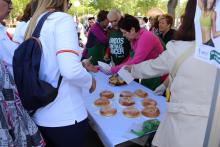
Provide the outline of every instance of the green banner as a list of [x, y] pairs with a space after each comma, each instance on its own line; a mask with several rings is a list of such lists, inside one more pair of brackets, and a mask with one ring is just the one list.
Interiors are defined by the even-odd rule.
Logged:
[[210, 53], [210, 60], [215, 60], [219, 65], [220, 63], [220, 53], [215, 50], [212, 50]]

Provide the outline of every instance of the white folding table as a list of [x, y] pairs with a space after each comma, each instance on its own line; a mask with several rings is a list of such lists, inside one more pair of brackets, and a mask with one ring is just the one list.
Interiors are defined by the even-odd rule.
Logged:
[[[129, 84], [130, 85], [117, 86], [113, 86], [109, 84], [108, 83], [108, 78], [110, 77], [100, 72], [97, 73], [93, 74], [97, 82], [97, 86], [95, 91], [91, 94], [85, 91], [83, 91], [85, 102], [89, 115], [93, 127], [98, 134], [101, 140], [106, 147], [113, 147], [118, 144], [137, 138], [139, 136], [137, 136], [130, 132], [130, 129], [135, 125], [140, 125], [146, 120], [150, 119], [152, 118], [148, 118], [141, 115], [140, 117], [136, 118], [129, 118], [125, 117], [122, 113], [122, 111], [125, 107], [121, 106], [118, 101], [119, 101], [119, 95], [121, 91], [126, 90], [133, 92], [138, 89], [141, 89], [147, 92], [149, 96], [148, 97], [153, 99], [157, 101], [158, 106], [160, 110], [160, 116], [156, 119], [161, 120], [164, 114], [165, 110], [165, 99], [164, 97], [155, 95], [151, 90], [134, 81]], [[95, 106], [94, 103], [95, 100], [100, 97], [99, 95], [102, 90], [109, 90], [113, 92], [114, 92], [115, 96], [114, 98], [109, 101], [111, 101], [110, 105], [115, 108], [117, 109], [117, 111], [116, 115], [109, 117], [105, 117], [100, 115], [99, 111], [100, 107]], [[141, 104], [141, 98], [134, 97], [135, 105], [135, 107], [142, 111], [143, 107]]]

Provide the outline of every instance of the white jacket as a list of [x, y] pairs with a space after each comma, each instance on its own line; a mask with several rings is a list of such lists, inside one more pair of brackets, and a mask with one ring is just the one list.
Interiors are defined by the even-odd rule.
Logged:
[[[204, 139], [212, 96], [216, 71], [215, 67], [197, 59], [192, 55], [181, 64], [173, 81], [171, 87], [171, 101], [167, 105], [165, 115], [161, 123], [155, 136], [153, 141], [153, 145], [160, 147], [202, 147]], [[160, 55], [157, 59], [144, 62], [134, 66], [132, 69], [132, 75], [136, 78], [149, 78], [164, 74], [170, 72], [177, 58], [186, 50], [191, 47], [195, 47], [195, 42], [179, 41], [172, 41], [167, 44], [167, 50]]]
[[72, 16], [62, 12], [55, 12], [48, 17], [43, 26], [40, 35], [40, 39], [42, 46], [43, 53], [41, 58], [41, 62], [39, 75], [41, 79], [48, 82], [56, 88], [60, 74], [60, 72], [63, 77], [61, 84], [59, 88], [58, 94], [55, 100], [49, 104], [37, 110], [33, 117], [37, 125], [45, 127], [59, 127], [72, 125], [83, 120], [88, 116], [86, 108], [84, 103], [82, 94], [82, 90], [85, 89], [89, 90], [92, 84], [92, 75], [88, 73], [82, 65], [80, 61], [81, 58], [80, 53], [81, 51], [78, 44], [78, 40], [77, 35], [76, 26], [73, 20]]
[[0, 25], [0, 60], [3, 60], [7, 65], [11, 73], [13, 74], [12, 69], [12, 61], [14, 53], [14, 52], [18, 46], [19, 45], [10, 40], [6, 33], [6, 29], [1, 23]]

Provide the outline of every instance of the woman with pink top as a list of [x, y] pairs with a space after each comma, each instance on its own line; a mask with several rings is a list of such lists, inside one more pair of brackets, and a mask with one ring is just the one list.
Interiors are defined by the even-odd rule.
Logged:
[[[146, 30], [147, 29], [140, 28], [139, 21], [134, 17], [130, 15], [126, 14], [124, 18], [122, 18], [119, 22], [119, 27], [124, 36], [131, 42], [131, 47], [133, 51], [133, 55], [130, 55], [129, 59], [125, 62], [119, 65], [111, 67], [111, 73], [116, 73], [125, 65], [136, 64], [141, 62], [144, 61], [157, 58], [163, 51], [163, 47], [158, 37], [151, 32]], [[153, 90], [160, 84], [160, 78], [154, 78], [149, 80], [150, 79], [146, 80], [148, 81], [142, 80], [142, 84]]]

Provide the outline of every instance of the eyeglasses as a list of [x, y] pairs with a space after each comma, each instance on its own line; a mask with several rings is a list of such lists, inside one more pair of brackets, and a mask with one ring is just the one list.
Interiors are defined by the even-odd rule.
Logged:
[[2, 0], [5, 1], [7, 4], [8, 2], [9, 7], [10, 6], [12, 5], [12, 1], [10, 0]]

